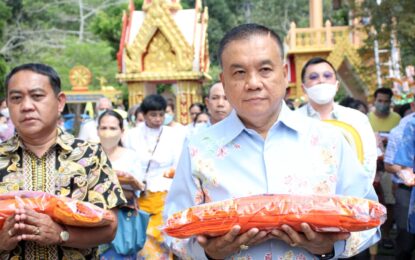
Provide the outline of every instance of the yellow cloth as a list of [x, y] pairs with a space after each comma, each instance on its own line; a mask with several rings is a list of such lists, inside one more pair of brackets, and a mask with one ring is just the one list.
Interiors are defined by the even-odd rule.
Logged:
[[377, 116], [376, 116], [374, 112], [370, 112], [368, 115], [369, 120], [374, 132], [388, 132], [392, 129], [399, 124], [401, 118], [398, 114], [394, 112], [390, 112], [389, 116], [385, 118], [381, 118]]
[[139, 253], [139, 258], [148, 259], [173, 259], [173, 254], [169, 251], [168, 247], [163, 244], [163, 237], [160, 230], [160, 226], [163, 224], [162, 211], [163, 213], [165, 199], [167, 195], [167, 192], [153, 192], [147, 191], [147, 195], [142, 197], [138, 198], [138, 202], [140, 209], [145, 211], [150, 214], [150, 218], [147, 230], [147, 239], [143, 249]]

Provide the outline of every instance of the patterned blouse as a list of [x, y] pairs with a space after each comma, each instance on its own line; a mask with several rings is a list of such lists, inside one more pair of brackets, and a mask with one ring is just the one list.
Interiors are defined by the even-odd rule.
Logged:
[[[58, 195], [89, 202], [106, 209], [114, 208], [125, 203], [125, 199], [116, 176], [113, 172], [109, 161], [101, 146], [77, 139], [57, 128], [58, 135], [56, 142], [40, 159], [25, 147], [17, 135], [5, 142], [0, 144], [0, 193], [19, 190], [42, 191]], [[21, 241], [14, 250], [7, 252], [0, 252], [0, 259], [96, 259], [96, 248], [80, 249], [56, 246], [41, 246], [29, 241]]]

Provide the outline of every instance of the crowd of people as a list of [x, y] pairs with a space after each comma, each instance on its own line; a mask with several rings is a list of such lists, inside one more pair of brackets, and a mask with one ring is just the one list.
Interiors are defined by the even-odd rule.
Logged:
[[[140, 104], [131, 104], [129, 111], [123, 114], [116, 110], [106, 97], [96, 102], [96, 117], [83, 123], [76, 138], [57, 126], [67, 98], [61, 90], [59, 77], [53, 68], [43, 64], [25, 64], [12, 69], [6, 78], [6, 99], [0, 101], [0, 193], [19, 190], [40, 191], [87, 201], [109, 210], [121, 222], [124, 215], [117, 212], [142, 210], [150, 214], [144, 247], [137, 252], [125, 254], [118, 251], [112, 242], [117, 231], [117, 222], [105, 227], [78, 228], [57, 223], [47, 215], [19, 206], [12, 217], [7, 218], [0, 232], [0, 259], [178, 259], [296, 259], [375, 258], [379, 246], [395, 250], [396, 259], [409, 259], [415, 247], [415, 215], [411, 215], [410, 206], [415, 200], [413, 176], [415, 104], [404, 106], [397, 113], [392, 110], [392, 91], [388, 88], [376, 89], [372, 108], [364, 102], [348, 96], [338, 104], [334, 99], [341, 83], [333, 64], [316, 56], [305, 63], [301, 74], [302, 88], [309, 102], [296, 109], [287, 99], [288, 69], [284, 61], [284, 48], [280, 37], [268, 28], [255, 24], [243, 24], [228, 31], [219, 43], [220, 81], [210, 87], [204, 102], [191, 104], [189, 111], [190, 123], [185, 126], [175, 121], [175, 104], [157, 94], [147, 95]], [[337, 195], [348, 195], [378, 201], [387, 206], [388, 218], [382, 227], [358, 232], [316, 232], [306, 223], [302, 223], [300, 233], [287, 225], [268, 231], [255, 228], [240, 234], [240, 226], [236, 225], [225, 235], [213, 238], [201, 235], [185, 239], [167, 237], [160, 229], [166, 218], [176, 212], [200, 204], [251, 195], [267, 193]], [[335, 125], [329, 125], [333, 121], [341, 122], [357, 131], [358, 138], [351, 139], [347, 131]], [[397, 231], [396, 241], [390, 236], [395, 224]], [[122, 179], [130, 180], [127, 185]]]

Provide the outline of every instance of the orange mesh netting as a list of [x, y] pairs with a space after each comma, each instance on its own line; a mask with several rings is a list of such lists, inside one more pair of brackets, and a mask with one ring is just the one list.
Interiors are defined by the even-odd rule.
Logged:
[[279, 229], [283, 224], [289, 225], [297, 231], [301, 231], [300, 223], [308, 223], [317, 232], [345, 232], [360, 231], [373, 228], [382, 224], [386, 218], [386, 208], [378, 202], [360, 198], [341, 196], [325, 196], [311, 195], [307, 196], [279, 194], [264, 194], [198, 205], [174, 214], [167, 220], [163, 230], [170, 236], [178, 238], [186, 238], [195, 235], [221, 236], [225, 234], [235, 225], [241, 225], [241, 234], [254, 227], [263, 230]]
[[47, 214], [57, 222], [67, 225], [85, 227], [104, 226], [109, 224], [115, 220], [113, 214], [109, 211], [101, 208], [90, 203], [64, 197], [60, 197], [43, 192], [37, 191], [19, 191], [2, 194], [0, 194], [0, 228], [2, 227], [6, 218], [14, 214], [16, 207], [23, 206], [27, 206], [38, 212]]

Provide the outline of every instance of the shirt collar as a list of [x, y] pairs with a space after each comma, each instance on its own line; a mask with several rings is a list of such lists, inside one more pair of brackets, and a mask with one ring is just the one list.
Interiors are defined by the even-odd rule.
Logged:
[[[307, 103], [306, 107], [307, 109], [307, 114], [309, 117], [316, 118], [320, 119], [320, 114], [312, 107], [310, 103]], [[333, 109], [330, 114], [330, 117], [337, 120], [339, 117], [339, 105], [334, 102], [333, 103]]]
[[[18, 135], [17, 132], [14, 136], [5, 142], [3, 144], [0, 148], [0, 155], [4, 155], [16, 152], [19, 147], [23, 149], [25, 149], [25, 148], [21, 139]], [[75, 139], [73, 135], [66, 133], [60, 129], [58, 126], [57, 131], [57, 135], [56, 144], [64, 150], [68, 151], [72, 151], [73, 149], [71, 145], [74, 141]]]
[[[249, 132], [249, 129], [245, 127], [245, 126], [240, 119], [237, 114], [235, 110], [233, 110], [228, 117], [214, 125], [211, 127], [218, 127], [221, 125], [224, 127], [221, 129], [226, 129], [222, 136], [223, 143], [229, 143], [233, 140], [243, 131]], [[270, 132], [281, 124], [297, 132], [306, 130], [301, 122], [304, 120], [304, 116], [299, 115], [290, 110], [284, 102], [282, 102], [282, 106], [277, 120], [270, 129]]]

